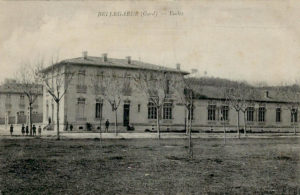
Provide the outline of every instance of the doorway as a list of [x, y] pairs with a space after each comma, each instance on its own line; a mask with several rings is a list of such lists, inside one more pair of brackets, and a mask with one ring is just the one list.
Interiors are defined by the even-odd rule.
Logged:
[[128, 126], [129, 124], [129, 120], [130, 108], [130, 104], [124, 104], [124, 108], [123, 121], [123, 126]]

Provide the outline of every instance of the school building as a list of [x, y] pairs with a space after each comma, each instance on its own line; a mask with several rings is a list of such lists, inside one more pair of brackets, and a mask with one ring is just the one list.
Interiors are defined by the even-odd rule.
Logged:
[[[104, 122], [108, 119], [111, 125], [110, 129], [113, 131], [113, 126], [115, 122], [115, 114], [110, 103], [99, 93], [95, 92], [95, 87], [92, 80], [95, 76], [100, 78], [111, 72], [120, 77], [127, 77], [131, 79], [141, 71], [146, 71], [153, 76], [161, 74], [167, 74], [171, 75], [173, 79], [188, 75], [188, 72], [181, 70], [180, 64], [175, 65], [174, 68], [170, 68], [134, 60], [129, 57], [122, 59], [111, 58], [106, 54], [99, 56], [89, 56], [87, 52], [83, 52], [81, 57], [63, 60], [45, 69], [46, 77], [54, 83], [56, 78], [54, 72], [70, 72], [74, 73], [66, 92], [60, 102], [59, 115], [61, 130], [68, 130], [71, 124], [73, 127], [73, 131], [83, 131], [99, 129], [100, 124], [104, 130]], [[282, 132], [293, 131], [293, 124], [298, 125], [298, 114], [291, 114], [289, 107], [289, 102], [279, 97], [275, 92], [257, 89], [256, 98], [249, 101], [249, 105], [245, 119], [240, 111], [240, 128], [242, 129], [246, 122], [247, 130], [256, 131], [280, 131]], [[192, 115], [193, 123], [193, 129], [201, 131], [222, 131], [225, 126], [229, 130], [236, 130], [237, 116], [237, 112], [226, 102], [220, 89], [216, 87], [204, 87], [202, 94], [195, 99]], [[129, 90], [121, 94], [122, 98], [117, 113], [119, 131], [126, 131], [128, 126], [133, 126], [136, 132], [143, 132], [147, 129], [156, 129], [156, 119], [157, 115], [155, 107], [148, 97], [131, 82], [129, 82]], [[168, 100], [162, 107], [159, 113], [161, 120], [161, 130], [184, 130], [187, 121], [186, 116], [186, 110], [178, 98], [171, 93], [167, 96]], [[55, 130], [56, 118], [56, 104], [44, 85], [43, 90], [43, 124], [49, 128]], [[64, 91], [66, 83], [60, 89]]]

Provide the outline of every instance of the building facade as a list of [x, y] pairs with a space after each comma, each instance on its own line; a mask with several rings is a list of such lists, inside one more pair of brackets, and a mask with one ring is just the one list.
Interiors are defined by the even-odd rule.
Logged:
[[[29, 121], [29, 102], [27, 97], [22, 91], [19, 87], [15, 87], [19, 84], [15, 80], [11, 79], [6, 79], [4, 83], [0, 87], [0, 125], [15, 124], [27, 124]], [[38, 86], [40, 87], [37, 98], [34, 102], [32, 106], [33, 107], [32, 112], [32, 123], [42, 123], [43, 107], [43, 99], [42, 86]]]
[[[156, 107], [145, 94], [143, 89], [137, 88], [133, 79], [142, 72], [146, 72], [151, 77], [159, 77], [160, 74], [168, 74], [176, 81], [189, 73], [181, 70], [179, 64], [174, 69], [133, 60], [129, 57], [125, 59], [120, 59], [110, 58], [105, 54], [100, 57], [96, 57], [88, 56], [85, 51], [82, 57], [64, 60], [45, 69], [44, 73], [54, 86], [57, 78], [56, 74], [64, 75], [68, 72], [73, 75], [69, 83], [67, 78], [63, 77], [64, 81], [60, 90], [61, 95], [65, 91], [64, 95], [59, 103], [59, 117], [61, 130], [70, 130], [71, 124], [74, 131], [78, 131], [95, 130], [100, 128], [104, 129], [105, 120], [109, 120], [112, 129], [117, 117], [118, 131], [126, 131], [129, 126], [134, 128], [136, 132], [142, 132], [146, 130], [156, 130], [156, 119], [159, 115], [162, 130], [184, 130], [187, 123], [187, 119], [186, 108], [172, 90], [168, 96], [168, 100], [162, 106], [158, 113]], [[255, 99], [250, 101], [245, 115], [240, 111], [239, 116], [240, 130], [246, 126], [248, 131], [277, 131], [284, 132], [293, 131], [294, 126], [298, 126], [298, 116], [297, 112], [292, 112], [288, 102], [279, 98], [271, 91], [265, 96], [266, 91], [257, 89], [259, 95]], [[194, 100], [192, 115], [192, 126], [194, 130], [205, 131], [221, 131], [225, 128], [229, 131], [236, 131], [238, 117], [237, 113], [220, 94], [211, 92], [213, 91], [218, 92], [220, 89], [216, 88], [202, 91], [203, 96]], [[111, 74], [118, 78], [128, 78], [128, 82], [127, 91], [122, 91], [120, 101], [114, 103], [118, 105], [118, 109], [114, 111], [113, 106], [101, 90], [118, 91], [116, 86], [108, 87], [111, 83], [106, 83], [103, 90], [100, 85], [95, 86], [95, 80], [100, 84], [101, 78]], [[48, 92], [46, 87], [44, 87], [43, 110], [43, 124], [55, 130], [57, 105], [53, 98]], [[124, 83], [118, 83], [123, 86]]]
[[[59, 113], [60, 125], [65, 131], [72, 125], [74, 130], [87, 130], [89, 125], [94, 129], [103, 128], [106, 120], [110, 121], [112, 127], [115, 122], [116, 114], [118, 119], [117, 123], [119, 131], [126, 130], [128, 126], [132, 126], [139, 131], [144, 131], [146, 128], [151, 129], [156, 123], [154, 108], [149, 102], [149, 98], [134, 84], [134, 79], [140, 72], [147, 72], [148, 76], [156, 77], [160, 74], [169, 74], [173, 79], [180, 78], [188, 72], [181, 71], [179, 65], [175, 68], [169, 68], [133, 60], [129, 56], [125, 59], [118, 59], [110, 58], [105, 54], [101, 57], [93, 57], [85, 54], [81, 57], [72, 59], [64, 60], [44, 70], [48, 78], [54, 80], [48, 83], [56, 83], [56, 75], [59, 68], [61, 72], [72, 72], [73, 76], [68, 86], [67, 90], [60, 103]], [[104, 78], [109, 74], [116, 78], [127, 78], [128, 85], [127, 90], [122, 92], [118, 108], [116, 112], [113, 111], [112, 106], [104, 95], [100, 93], [101, 89], [97, 86], [99, 90], [95, 90], [94, 79]], [[170, 96], [169, 99], [170, 101], [163, 106], [161, 114], [162, 120], [162, 126], [168, 128], [172, 126], [176, 120], [174, 117], [181, 115], [174, 115], [175, 112], [184, 112], [183, 106], [177, 106], [174, 97]], [[47, 91], [47, 87], [44, 87], [44, 125], [52, 125], [55, 130], [57, 105], [50, 94]], [[116, 91], [118, 87], [106, 82], [105, 90]], [[120, 81], [119, 85], [124, 85]], [[112, 93], [105, 96], [113, 95]]]

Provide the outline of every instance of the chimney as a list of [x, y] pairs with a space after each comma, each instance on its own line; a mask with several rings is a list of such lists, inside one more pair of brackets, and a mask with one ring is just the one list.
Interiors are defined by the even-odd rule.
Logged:
[[86, 59], [87, 59], [88, 53], [87, 51], [83, 51], [82, 54], [83, 52], [83, 58]]
[[131, 64], [131, 56], [127, 56], [127, 58], [126, 56], [128, 64]]
[[198, 73], [198, 69], [191, 69], [191, 73], [194, 74]]
[[102, 55], [103, 59], [103, 62], [107, 62], [107, 53], [103, 53]]
[[176, 69], [179, 70], [180, 70], [180, 63], [177, 63], [176, 65]]

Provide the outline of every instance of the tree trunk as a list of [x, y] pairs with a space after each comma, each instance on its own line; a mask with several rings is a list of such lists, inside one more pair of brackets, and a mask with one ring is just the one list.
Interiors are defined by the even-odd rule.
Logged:
[[247, 132], [246, 125], [246, 112], [243, 112], [244, 118], [244, 136], [248, 135], [247, 134], [247, 133], [246, 130]]
[[237, 120], [238, 118], [237, 123], [237, 131], [238, 139], [240, 139], [240, 130], [239, 132], [240, 128], [240, 123], [239, 125], [240, 121], [239, 117], [240, 119], [239, 115], [240, 111], [238, 109], [237, 114]]
[[102, 133], [101, 124], [102, 116], [102, 112], [100, 118], [100, 123], [99, 134], [100, 132], [99, 139], [101, 145], [101, 143], [102, 139], [101, 141], [102, 137]]
[[189, 115], [190, 117], [188, 118], [189, 124], [189, 129], [188, 127], [189, 131], [188, 129], [189, 133], [189, 152], [190, 158], [193, 158], [193, 154], [192, 141], [192, 112], [191, 114], [192, 109], [190, 107], [189, 111]]
[[29, 124], [30, 132], [30, 136], [32, 136], [32, 103], [29, 103]]
[[188, 117], [187, 111], [188, 109], [183, 110], [185, 111], [185, 115], [184, 128], [186, 135], [188, 135], [187, 123]]
[[115, 113], [115, 135], [117, 136], [118, 135], [117, 128], [117, 111], [118, 110], [114, 109]]
[[157, 116], [157, 127], [158, 139], [160, 139], [160, 130], [159, 117], [159, 108], [158, 106], [156, 110], [157, 114], [156, 112]]
[[60, 106], [59, 101], [55, 102], [57, 103], [57, 140], [60, 140], [60, 136], [59, 127], [59, 104]]
[[224, 144], [226, 144], [226, 133], [225, 120], [223, 118], [223, 122], [224, 136]]

